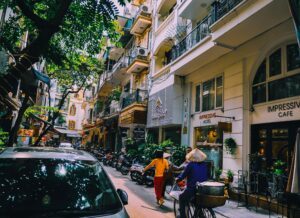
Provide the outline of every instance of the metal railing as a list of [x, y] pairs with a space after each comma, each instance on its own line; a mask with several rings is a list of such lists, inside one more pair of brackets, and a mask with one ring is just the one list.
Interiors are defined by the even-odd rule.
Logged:
[[213, 22], [215, 22], [221, 18], [225, 15], [241, 2], [244, 0], [218, 0], [220, 1], [215, 1], [212, 5], [212, 12]]
[[211, 33], [210, 32], [209, 26], [212, 24], [212, 20], [211, 15], [209, 15], [201, 21], [187, 36], [176, 45], [174, 46], [173, 47], [171, 51], [172, 55], [172, 61], [173, 61], [189, 50], [193, 47], [199, 42]]
[[122, 98], [122, 109], [123, 109], [128, 106], [134, 103], [145, 103], [148, 97], [148, 91], [146, 90], [137, 89], [137, 90], [133, 92]]
[[129, 59], [129, 57], [124, 55], [122, 55], [120, 59], [119, 57], [119, 59], [113, 66], [111, 70], [112, 74], [113, 73], [122, 68], [124, 68], [128, 67]]
[[208, 16], [203, 19], [191, 32], [187, 34], [187, 36], [171, 49], [172, 55], [171, 63], [173, 61], [188, 51], [207, 36], [210, 34], [210, 26], [224, 16], [241, 2], [244, 0], [218, 0], [220, 1], [215, 1], [212, 5], [212, 9]]

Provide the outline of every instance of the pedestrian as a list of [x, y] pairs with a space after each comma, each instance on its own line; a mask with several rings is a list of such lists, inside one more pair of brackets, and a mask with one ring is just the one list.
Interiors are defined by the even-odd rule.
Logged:
[[179, 204], [180, 218], [185, 218], [186, 216], [185, 212], [185, 208], [189, 202], [195, 195], [196, 183], [199, 182], [203, 182], [207, 180], [207, 167], [205, 162], [204, 162], [207, 157], [206, 154], [199, 150], [200, 149], [195, 148], [190, 152], [186, 155], [186, 159], [188, 162], [184, 170], [176, 179], [177, 183], [185, 179], [187, 179], [187, 184], [186, 188], [183, 193], [179, 196]]
[[164, 176], [165, 172], [169, 169], [169, 165], [167, 160], [164, 158], [163, 157], [163, 151], [161, 150], [157, 150], [155, 153], [155, 157], [156, 157], [149, 165], [144, 168], [143, 172], [144, 172], [153, 167], [155, 167], [154, 186], [157, 203], [158, 204], [161, 206], [164, 202], [163, 196], [162, 195], [164, 184], [165, 177]]

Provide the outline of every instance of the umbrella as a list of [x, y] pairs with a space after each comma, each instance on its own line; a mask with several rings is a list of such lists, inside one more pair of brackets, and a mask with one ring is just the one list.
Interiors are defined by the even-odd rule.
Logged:
[[292, 163], [288, 181], [288, 184], [287, 191], [291, 193], [299, 194], [300, 192], [300, 180], [299, 182], [300, 176], [300, 167], [299, 163], [300, 159], [300, 127], [297, 132], [296, 139], [295, 147], [294, 152], [294, 157]]

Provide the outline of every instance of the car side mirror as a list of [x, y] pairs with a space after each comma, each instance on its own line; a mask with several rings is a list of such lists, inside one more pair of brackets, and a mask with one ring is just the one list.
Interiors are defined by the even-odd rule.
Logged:
[[120, 197], [122, 202], [124, 205], [128, 205], [128, 196], [127, 192], [121, 189], [117, 189], [117, 192]]

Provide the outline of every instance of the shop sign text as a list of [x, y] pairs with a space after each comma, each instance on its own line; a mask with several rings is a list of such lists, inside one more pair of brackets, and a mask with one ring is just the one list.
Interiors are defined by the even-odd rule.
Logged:
[[300, 107], [300, 101], [292, 101], [294, 102], [282, 103], [270, 106], [268, 106], [267, 111], [268, 109], [268, 113], [277, 113], [278, 117], [280, 118], [289, 117], [293, 117], [294, 115], [294, 111], [292, 110], [299, 109]]

